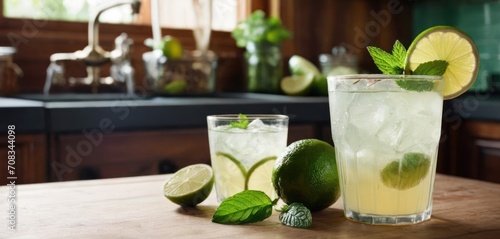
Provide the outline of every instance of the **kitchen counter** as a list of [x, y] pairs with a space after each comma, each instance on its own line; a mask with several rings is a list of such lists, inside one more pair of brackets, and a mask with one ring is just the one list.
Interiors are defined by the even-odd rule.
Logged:
[[[17, 231], [13, 232], [7, 230], [6, 220], [2, 220], [3, 224], [0, 228], [0, 234], [12, 238], [193, 238], [352, 238], [441, 238], [498, 238], [500, 231], [500, 185], [496, 184], [442, 175], [436, 175], [433, 212], [431, 220], [419, 224], [408, 226], [376, 226], [361, 224], [344, 219], [341, 200], [325, 210], [313, 214], [313, 226], [308, 229], [297, 229], [281, 225], [278, 220], [278, 213], [274, 211], [271, 217], [261, 222], [245, 225], [223, 225], [210, 222], [211, 218], [218, 204], [213, 191], [209, 198], [195, 208], [181, 208], [164, 198], [161, 191], [163, 184], [171, 175], [149, 176], [23, 185], [18, 185], [15, 192], [17, 211], [15, 215]], [[0, 200], [0, 211], [6, 214], [8, 205], [7, 196]], [[0, 195], [8, 195], [8, 186], [0, 186]]]
[[44, 103], [39, 101], [22, 99], [10, 98], [4, 98], [0, 97], [0, 133], [7, 131], [7, 125], [16, 125], [16, 132], [20, 133], [23, 132], [36, 133], [45, 131], [45, 112]]
[[[136, 130], [151, 129], [206, 127], [206, 116], [213, 114], [244, 113], [249, 114], [253, 113], [268, 114], [285, 114], [289, 116], [291, 123], [329, 123], [328, 97], [293, 97], [281, 95], [242, 93], [221, 93], [208, 96], [182, 97], [126, 97], [120, 94], [116, 95], [100, 95], [96, 97], [72, 94], [62, 95], [55, 95], [47, 98], [42, 95], [20, 95], [21, 99], [0, 98], [0, 105], [6, 105], [5, 101], [26, 101], [38, 103], [36, 110], [41, 111], [45, 114], [39, 116], [35, 119], [44, 119], [47, 133], [81, 132], [82, 129], [99, 128], [101, 121], [105, 120], [114, 124], [117, 130]], [[6, 114], [15, 115], [20, 119], [24, 116], [11, 108], [4, 109]], [[23, 124], [15, 127], [20, 128], [27, 126]], [[35, 117], [26, 117], [27, 121]]]
[[443, 118], [446, 122], [447, 119], [452, 119], [457, 116], [464, 119], [473, 120], [500, 121], [500, 95], [493, 95], [485, 93], [466, 93], [452, 100], [446, 101], [444, 103], [444, 113]]
[[[204, 96], [182, 97], [152, 97], [128, 96], [121, 94], [101, 94], [97, 95], [79, 94], [63, 94], [46, 96], [39, 94], [21, 95], [16, 98], [0, 98], [0, 132], [5, 132], [7, 124], [15, 124], [19, 132], [37, 132], [56, 133], [79, 132], [83, 129], [99, 128], [102, 120], [110, 121], [115, 125], [115, 129], [123, 131], [156, 129], [206, 127], [206, 115], [230, 113], [253, 113], [274, 114], [278, 113], [289, 115], [291, 123], [312, 123], [329, 124], [328, 97], [296, 97], [280, 95], [249, 93], [219, 93], [214, 95]], [[452, 120], [458, 117], [465, 119], [476, 119], [494, 121], [500, 121], [500, 96], [494, 95], [468, 93], [450, 101], [445, 101], [444, 120]]]

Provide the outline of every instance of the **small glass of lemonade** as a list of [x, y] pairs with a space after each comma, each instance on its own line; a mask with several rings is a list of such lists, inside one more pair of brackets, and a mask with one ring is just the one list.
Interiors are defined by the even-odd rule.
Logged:
[[288, 124], [288, 116], [282, 115], [217, 115], [207, 116], [208, 132], [212, 167], [214, 171], [217, 198], [219, 202], [237, 193], [247, 189], [260, 190], [264, 192], [272, 199], [276, 198], [271, 179], [274, 164], [276, 159], [287, 146]]

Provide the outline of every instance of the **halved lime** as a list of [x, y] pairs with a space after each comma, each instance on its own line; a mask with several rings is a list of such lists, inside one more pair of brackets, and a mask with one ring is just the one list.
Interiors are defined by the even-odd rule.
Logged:
[[271, 156], [260, 160], [249, 169], [248, 174], [246, 178], [245, 185], [245, 190], [258, 190], [262, 191], [272, 198], [274, 197], [275, 193], [274, 186], [273, 188], [271, 177], [272, 179], [272, 172], [274, 168], [275, 162], [277, 157]]
[[311, 89], [314, 81], [314, 75], [312, 74], [308, 74], [299, 76], [298, 75], [288, 76], [284, 77], [281, 81], [281, 88], [284, 93], [288, 95], [300, 96], [307, 95]]
[[244, 190], [245, 188], [245, 178], [247, 174], [245, 169], [243, 165], [236, 159], [232, 155], [222, 152], [216, 152], [215, 158], [212, 162], [212, 167], [216, 173], [215, 180], [218, 186], [223, 184], [224, 188], [217, 188], [218, 192], [223, 191], [226, 196], [228, 197], [233, 195]]
[[312, 64], [311, 62], [306, 59], [302, 57], [297, 55], [293, 55], [289, 60], [289, 66], [290, 70], [293, 75], [299, 75], [297, 76], [312, 74], [315, 76], [317, 75], [321, 75], [321, 74], [317, 67]]
[[212, 189], [214, 181], [212, 168], [208, 165], [204, 164], [196, 164], [187, 166], [177, 171], [163, 186], [163, 193], [166, 198], [175, 203], [182, 206], [195, 206], [205, 200], [209, 196]]
[[437, 26], [428, 29], [419, 34], [412, 43], [407, 52], [406, 61], [406, 70], [414, 71], [421, 63], [437, 60], [443, 60], [449, 63], [443, 76], [444, 84], [444, 89], [443, 96], [445, 100], [455, 98], [468, 90], [472, 85], [477, 77], [479, 66], [479, 56], [477, 48], [473, 40], [465, 33], [453, 27], [447, 26]]
[[401, 190], [405, 190], [417, 186], [427, 175], [429, 171], [430, 167], [430, 161], [429, 157], [424, 154], [420, 153], [412, 152], [404, 155], [401, 163], [398, 161], [394, 161], [386, 165], [380, 174], [383, 184], [391, 188]]

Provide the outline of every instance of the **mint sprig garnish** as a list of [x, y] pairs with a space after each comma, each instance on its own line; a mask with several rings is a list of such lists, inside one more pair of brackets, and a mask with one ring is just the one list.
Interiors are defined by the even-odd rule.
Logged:
[[377, 47], [372, 46], [368, 46], [367, 49], [379, 70], [384, 74], [402, 74], [404, 70], [405, 61], [406, 53], [406, 48], [397, 40], [393, 47], [392, 54], [385, 51]]
[[230, 126], [233, 128], [247, 129], [248, 125], [249, 125], [249, 121], [246, 115], [240, 113], [238, 117], [238, 121], [232, 122], [230, 122]]
[[220, 204], [212, 218], [212, 222], [223, 224], [246, 224], [261, 221], [272, 215], [272, 207], [276, 204], [277, 200], [271, 200], [264, 192], [255, 190], [245, 190], [226, 199]]
[[312, 216], [310, 210], [301, 203], [293, 203], [289, 205], [284, 205], [279, 216], [279, 219], [281, 223], [287, 226], [299, 228], [309, 228], [312, 224]]
[[[384, 74], [395, 74], [418, 75], [429, 75], [440, 76], [444, 74], [448, 66], [448, 62], [441, 60], [436, 60], [422, 63], [412, 72], [404, 66], [408, 63], [405, 62], [407, 53], [406, 48], [397, 39], [393, 46], [392, 53], [389, 53], [379, 48], [372, 46], [367, 46], [367, 49], [378, 69]], [[434, 85], [432, 81], [410, 79], [397, 80], [396, 83], [402, 88], [407, 90], [420, 92], [425, 91], [429, 91], [433, 89]]]

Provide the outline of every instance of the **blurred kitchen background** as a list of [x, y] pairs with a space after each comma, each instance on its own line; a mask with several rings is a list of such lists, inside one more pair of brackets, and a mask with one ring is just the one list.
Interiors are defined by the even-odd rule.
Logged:
[[[446, 102], [443, 114], [443, 138], [440, 148], [438, 172], [500, 183], [500, 14], [500, 0], [464, 0], [411, 1], [403, 0], [319, 0], [311, 1], [289, 0], [142, 0], [139, 7], [133, 5], [138, 1], [54, 0], [0, 0], [0, 125], [0, 135], [7, 135], [7, 125], [16, 125], [16, 148], [19, 182], [24, 183], [118, 177], [173, 172], [183, 166], [194, 163], [209, 163], [208, 142], [204, 116], [216, 113], [287, 113], [291, 119], [289, 142], [299, 139], [316, 137], [331, 142], [327, 97], [318, 93], [305, 96], [288, 96], [281, 92], [249, 92], [247, 82], [246, 49], [237, 46], [231, 34], [239, 22], [244, 20], [257, 10], [280, 19], [282, 24], [292, 35], [280, 44], [282, 77], [290, 74], [287, 63], [291, 56], [300, 55], [322, 69], [339, 63], [337, 56], [358, 72], [377, 73], [376, 69], [365, 48], [369, 44], [389, 50], [396, 39], [409, 46], [414, 36], [432, 25], [449, 25], [459, 27], [474, 39], [480, 52], [481, 66], [477, 80], [471, 91], [456, 99]], [[166, 35], [174, 37], [182, 46], [185, 53], [177, 60], [156, 54], [148, 43]], [[7, 155], [7, 143], [0, 143], [0, 155]], [[97, 15], [105, 6], [120, 4]], [[6, 157], [1, 157], [2, 165], [7, 165]], [[174, 77], [183, 77], [181, 82]]]

